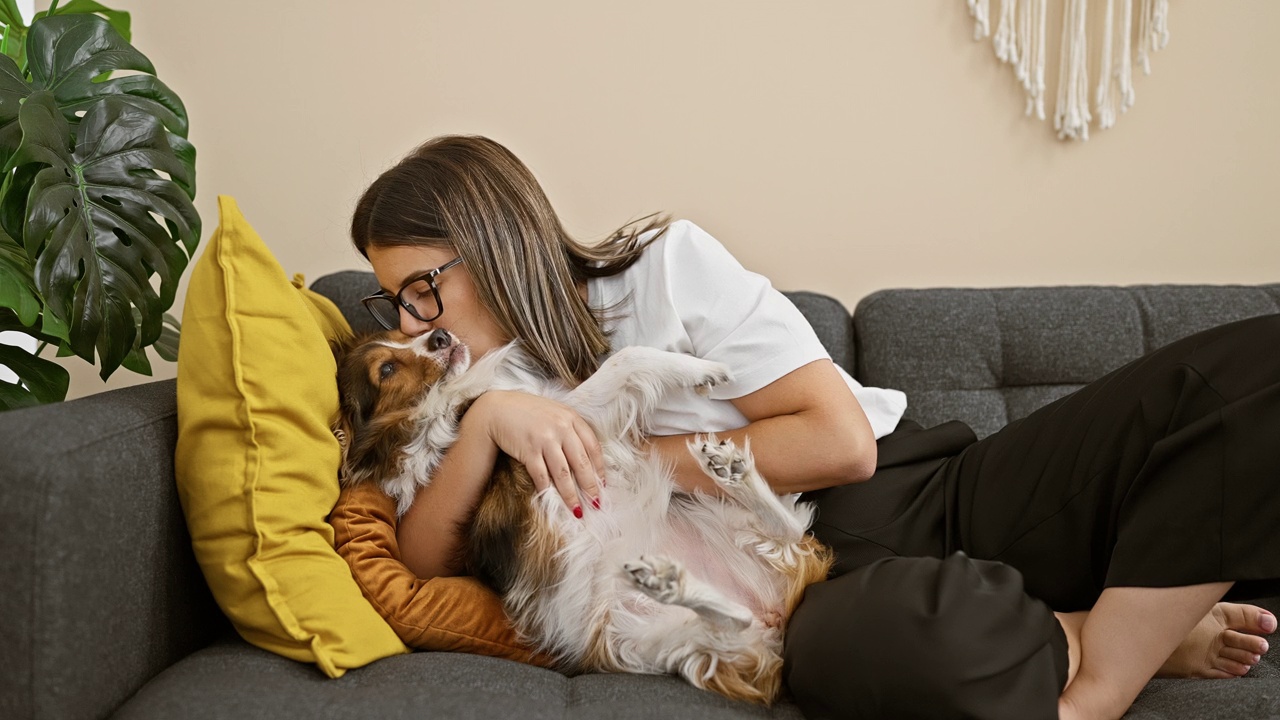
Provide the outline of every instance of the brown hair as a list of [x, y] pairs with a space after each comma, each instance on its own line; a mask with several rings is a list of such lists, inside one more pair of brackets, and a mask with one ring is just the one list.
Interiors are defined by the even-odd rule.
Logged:
[[[481, 301], [507, 336], [517, 339], [547, 373], [573, 385], [584, 380], [598, 368], [598, 357], [609, 350], [609, 341], [602, 328], [603, 317], [588, 307], [576, 290], [576, 284], [590, 278], [615, 275], [630, 266], [670, 223], [666, 216], [651, 215], [621, 227], [597, 246], [584, 245], [568, 235], [532, 173], [514, 154], [493, 140], [477, 136], [441, 136], [426, 142], [380, 176], [363, 193], [354, 210], [351, 233], [356, 248], [366, 257], [369, 246], [446, 246], [456, 250], [471, 274]], [[649, 238], [640, 235], [656, 230]]]

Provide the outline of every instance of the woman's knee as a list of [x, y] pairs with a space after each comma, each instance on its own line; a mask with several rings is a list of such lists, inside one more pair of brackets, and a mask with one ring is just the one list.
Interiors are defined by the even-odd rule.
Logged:
[[[975, 717], [1036, 717], [1038, 708], [1046, 718], [1056, 713], [1056, 699], [1061, 690], [1055, 633], [1062, 633], [1050, 609], [1024, 593], [1018, 572], [1004, 564], [975, 560], [957, 554], [947, 558], [892, 558], [876, 562], [830, 581], [810, 587], [788, 626], [785, 655], [787, 680], [794, 696], [809, 717], [943, 717], [954, 714]], [[1065, 680], [1065, 646], [1061, 647], [1062, 676]]]

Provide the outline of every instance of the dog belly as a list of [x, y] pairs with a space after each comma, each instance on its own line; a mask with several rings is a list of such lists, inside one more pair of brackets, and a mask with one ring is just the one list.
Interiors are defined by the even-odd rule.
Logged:
[[708, 523], [705, 514], [695, 511], [690, 513], [682, 512], [678, 506], [673, 508], [670, 518], [670, 532], [663, 552], [684, 563], [687, 573], [720, 591], [726, 597], [746, 607], [758, 618], [765, 618], [781, 609], [782, 591], [777, 573], [770, 568], [756, 555], [753, 547], [739, 547], [731, 533], [714, 523]]

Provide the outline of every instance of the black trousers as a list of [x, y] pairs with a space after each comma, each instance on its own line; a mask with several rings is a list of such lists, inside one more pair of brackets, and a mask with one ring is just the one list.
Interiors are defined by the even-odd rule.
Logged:
[[819, 506], [814, 535], [835, 549], [838, 560], [831, 579], [810, 587], [788, 625], [784, 672], [789, 689], [809, 718], [1054, 718], [1067, 673], [1066, 639], [1052, 612], [1089, 609], [1107, 586], [1165, 587], [1235, 580], [1228, 597], [1247, 598], [1280, 593], [1280, 315], [1268, 315], [1212, 328], [1160, 348], [981, 440], [959, 421], [925, 429], [908, 421], [878, 442], [878, 468], [871, 480], [807, 494]]

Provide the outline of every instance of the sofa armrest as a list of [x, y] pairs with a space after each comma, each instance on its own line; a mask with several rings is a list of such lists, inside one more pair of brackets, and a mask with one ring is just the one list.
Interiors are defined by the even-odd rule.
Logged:
[[173, 457], [176, 435], [175, 382], [163, 380], [65, 403], [0, 413], [0, 523], [7, 541], [0, 563], [0, 717], [7, 718], [105, 718], [154, 675], [223, 632], [227, 624], [212, 599], [193, 556], [174, 482]]

